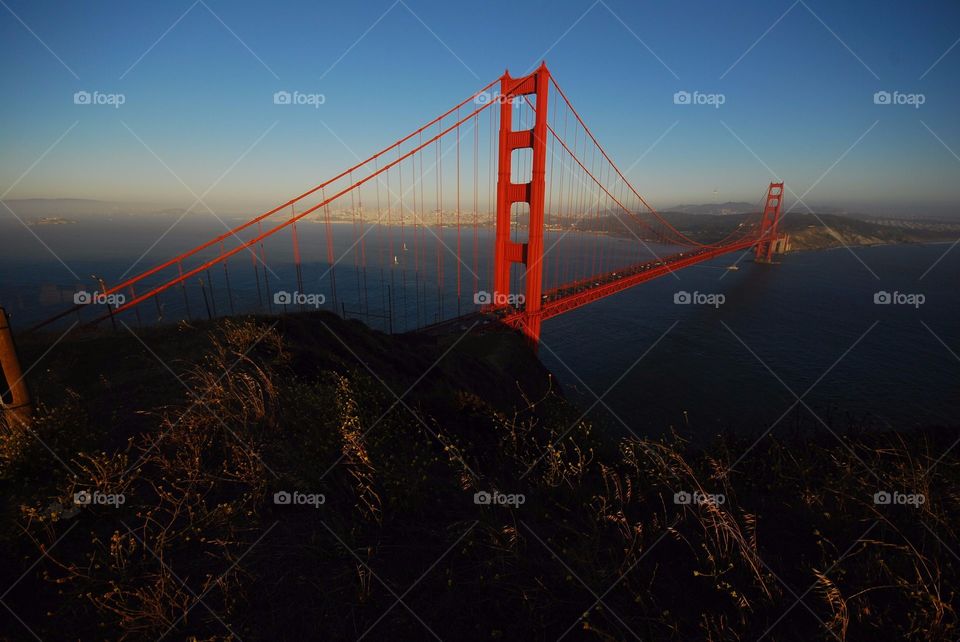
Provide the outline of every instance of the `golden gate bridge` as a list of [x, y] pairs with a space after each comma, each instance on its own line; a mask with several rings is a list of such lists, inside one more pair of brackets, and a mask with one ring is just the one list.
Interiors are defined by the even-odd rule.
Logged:
[[[200, 301], [207, 317], [236, 313], [241, 298], [236, 269], [251, 270], [245, 277], [253, 307], [269, 312], [310, 307], [306, 293], [326, 292], [334, 309], [341, 314], [386, 319], [392, 332], [394, 318], [405, 317], [404, 329], [425, 328], [480, 315], [517, 329], [536, 345], [543, 321], [655, 278], [726, 254], [753, 249], [756, 262], [770, 263], [777, 241], [784, 183], [770, 183], [758, 209], [717, 240], [697, 239], [673, 226], [642, 197], [600, 144], [544, 64], [532, 73], [516, 79], [507, 73], [419, 128], [326, 181], [245, 222], [205, 242], [112, 285], [101, 282], [98, 291], [30, 329], [35, 330], [74, 315], [86, 326], [133, 316], [139, 323], [155, 309], [158, 319], [165, 318], [166, 298], [181, 298], [188, 319]], [[291, 270], [275, 271], [267, 257], [292, 256]], [[322, 261], [304, 260], [319, 251]], [[480, 252], [481, 239], [493, 249]]]

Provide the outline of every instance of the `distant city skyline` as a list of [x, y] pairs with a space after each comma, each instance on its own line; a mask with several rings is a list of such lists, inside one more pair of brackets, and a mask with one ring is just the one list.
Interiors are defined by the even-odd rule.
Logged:
[[960, 126], [958, 122], [960, 55], [960, 7], [951, 4], [919, 8], [900, 3], [746, 2], [731, 6], [686, 2], [642, 6], [616, 1], [528, 3], [471, 9], [467, 16], [457, 4], [403, 0], [322, 7], [306, 2], [280, 2], [257, 7], [213, 0], [156, 4], [115, 2], [39, 4], [9, 0], [0, 9], [0, 31], [10, 94], [0, 109], [6, 128], [0, 167], [1, 199], [74, 198], [149, 204], [159, 209], [188, 207], [200, 193], [206, 203], [224, 215], [256, 214], [318, 183], [409, 132], [503, 73], [523, 75], [543, 59], [636, 188], [659, 210], [686, 204], [756, 201], [766, 182], [781, 177], [806, 206], [885, 215], [960, 215]]

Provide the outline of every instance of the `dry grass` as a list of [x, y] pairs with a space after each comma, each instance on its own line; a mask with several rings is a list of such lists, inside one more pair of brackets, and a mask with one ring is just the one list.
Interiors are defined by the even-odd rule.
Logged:
[[[110, 433], [82, 395], [67, 395], [61, 404], [40, 408], [36, 433], [66, 458], [75, 475], [61, 471], [35, 437], [0, 427], [0, 463], [17, 529], [6, 534], [13, 582], [42, 550], [48, 554], [20, 590], [34, 591], [37, 608], [30, 621], [45, 638], [62, 638], [64, 622], [79, 639], [155, 639], [170, 630], [170, 639], [309, 639], [321, 631], [331, 639], [355, 639], [374, 626], [367, 639], [420, 639], [427, 631], [395, 598], [414, 585], [403, 602], [445, 639], [556, 639], [571, 627], [569, 639], [734, 640], [956, 640], [960, 494], [960, 463], [956, 452], [940, 460], [946, 437], [932, 432], [851, 436], [845, 445], [811, 438], [798, 442], [766, 439], [735, 470], [729, 467], [744, 446], [731, 437], [700, 450], [678, 439], [605, 442], [549, 386], [532, 397], [521, 388], [511, 409], [485, 403], [484, 382], [451, 382], [440, 372], [402, 404], [355, 363], [311, 367], [279, 331], [261, 322], [226, 322], [213, 327], [207, 352], [181, 364], [191, 391], [137, 415], [145, 428], [106, 448]], [[327, 493], [323, 509], [272, 506], [273, 491], [297, 488]], [[527, 501], [517, 509], [473, 505], [477, 490], [524, 493]], [[874, 505], [872, 497], [880, 488], [924, 494], [928, 501], [918, 507]], [[72, 507], [74, 492], [124, 493], [125, 505]], [[674, 493], [724, 494], [726, 502], [675, 504]], [[389, 366], [382, 349], [364, 352], [376, 371]], [[418, 370], [406, 380], [396, 371], [389, 384], [403, 391]], [[78, 529], [51, 548], [78, 521]]]

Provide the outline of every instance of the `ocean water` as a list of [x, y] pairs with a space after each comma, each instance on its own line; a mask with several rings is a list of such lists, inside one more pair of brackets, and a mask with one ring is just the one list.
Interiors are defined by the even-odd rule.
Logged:
[[[960, 251], [945, 243], [789, 253], [773, 265], [754, 264], [750, 258], [730, 255], [639, 286], [544, 322], [540, 355], [568, 396], [578, 402], [592, 421], [613, 434], [660, 435], [672, 429], [692, 437], [705, 437], [723, 430], [776, 431], [957, 425], [960, 394]], [[230, 260], [228, 271], [216, 265], [121, 318], [132, 327], [190, 317], [258, 310], [278, 312], [286, 308], [272, 298], [280, 291], [321, 295], [323, 308], [358, 318], [379, 329], [401, 332], [478, 309], [473, 295], [490, 284], [492, 237], [489, 230], [442, 228], [371, 231], [358, 242], [365, 228], [342, 223], [331, 227], [332, 252], [339, 260], [333, 270], [327, 256], [326, 225], [305, 222], [297, 227], [302, 266], [298, 280], [290, 235], [269, 240], [258, 252], [270, 268], [266, 271], [246, 252]], [[70, 306], [75, 290], [96, 290], [97, 277], [114, 284], [224, 231], [220, 223], [188, 217], [171, 228], [174, 218], [117, 218], [27, 229], [16, 221], [0, 220], [0, 302], [12, 315], [14, 326], [22, 329]], [[677, 250], [666, 246], [641, 247], [627, 239], [593, 238], [600, 254], [584, 255], [582, 238], [549, 232], [546, 286], [588, 275], [602, 263], [606, 269]], [[127, 292], [131, 297], [177, 272], [176, 264]], [[52, 331], [93, 316], [65, 317]], [[200, 260], [215, 257], [218, 246], [194, 257]], [[458, 240], [463, 263], [455, 259]]]
[[[777, 265], [762, 265], [745, 258], [736, 272], [722, 269], [732, 261], [725, 259], [679, 272], [676, 278], [665, 277], [549, 321], [544, 327], [541, 356], [569, 393], [592, 410], [590, 415], [614, 431], [659, 434], [672, 428], [687, 436], [704, 436], [728, 429], [761, 432], [769, 430], [880, 428], [960, 424], [960, 250], [943, 244], [874, 247], [793, 253], [780, 257]], [[677, 291], [724, 295], [721, 305], [674, 304]], [[883, 291], [902, 303], [875, 304]]]

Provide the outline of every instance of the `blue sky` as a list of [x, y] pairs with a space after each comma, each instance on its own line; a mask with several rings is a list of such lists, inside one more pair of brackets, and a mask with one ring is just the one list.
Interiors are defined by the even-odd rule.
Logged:
[[[330, 3], [287, 1], [248, 3], [208, 0], [58, 2], [2, 0], [0, 19], [5, 98], [0, 107], [3, 143], [0, 153], [0, 191], [6, 198], [77, 197], [184, 207], [194, 199], [173, 173], [199, 195], [255, 144], [205, 199], [212, 207], [242, 212], [280, 202], [346, 167], [355, 159], [330, 130], [361, 155], [372, 153], [445, 110], [509, 68], [517, 76], [545, 58], [554, 75], [614, 159], [625, 168], [661, 139], [630, 172], [631, 181], [654, 205], [756, 199], [773, 172], [810, 204], [886, 213], [957, 213], [960, 202], [960, 87], [960, 7], [957, 3], [781, 1], [749, 2], [459, 2], [419, 0]], [[318, 109], [280, 110], [271, 100], [276, 90], [323, 93], [327, 101]], [[122, 107], [74, 105], [73, 93], [80, 90], [124, 94]], [[724, 94], [722, 107], [673, 104], [677, 91]], [[922, 106], [873, 104], [876, 91], [923, 94]]]

